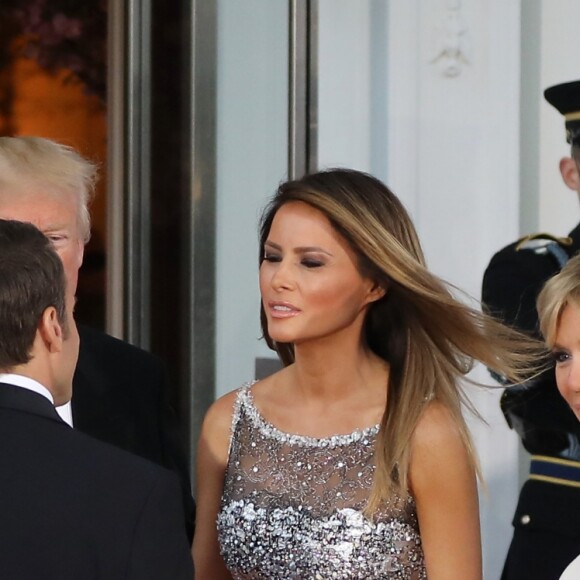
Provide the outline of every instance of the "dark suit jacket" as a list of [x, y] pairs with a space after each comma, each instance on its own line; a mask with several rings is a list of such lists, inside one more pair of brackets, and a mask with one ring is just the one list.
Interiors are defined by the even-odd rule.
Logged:
[[12, 580], [192, 580], [193, 574], [189, 546], [183, 531], [179, 486], [174, 474], [147, 461], [95, 440], [71, 428], [61, 420], [49, 401], [41, 395], [15, 386], [0, 384], [0, 577]]
[[80, 342], [79, 358], [73, 381], [72, 414], [75, 428], [100, 440], [150, 460], [175, 472], [179, 477], [181, 483], [185, 517], [185, 527], [191, 543], [195, 517], [195, 505], [192, 497], [188, 466], [181, 442], [176, 416], [168, 401], [169, 386], [165, 368], [157, 358], [143, 350], [88, 327], [79, 326]]

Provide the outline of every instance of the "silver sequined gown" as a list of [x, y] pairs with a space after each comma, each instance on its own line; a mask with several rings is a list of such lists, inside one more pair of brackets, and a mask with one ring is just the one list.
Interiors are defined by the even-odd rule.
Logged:
[[238, 391], [233, 420], [231, 445], [220, 512], [217, 520], [220, 549], [224, 560], [234, 579], [322, 579], [326, 580], [391, 579], [417, 580], [426, 578], [426, 574], [414, 500], [394, 498], [382, 506], [375, 520], [371, 521], [362, 514], [372, 483], [374, 469], [373, 452], [378, 427], [322, 439], [286, 434], [264, 420], [254, 405], [250, 386], [246, 385]]

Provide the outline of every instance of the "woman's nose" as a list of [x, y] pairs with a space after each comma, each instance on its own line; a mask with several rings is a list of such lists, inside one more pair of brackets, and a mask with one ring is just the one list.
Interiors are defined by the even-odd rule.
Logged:
[[286, 289], [291, 289], [293, 286], [293, 282], [291, 276], [291, 269], [290, 264], [283, 260], [278, 263], [275, 271], [272, 277], [271, 282], [272, 288], [278, 291]]

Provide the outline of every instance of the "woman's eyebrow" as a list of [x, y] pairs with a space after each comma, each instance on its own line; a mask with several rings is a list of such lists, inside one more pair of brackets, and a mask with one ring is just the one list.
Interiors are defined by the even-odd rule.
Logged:
[[[329, 256], [333, 256], [333, 254], [327, 250], [323, 248], [316, 246], [301, 246], [299, 247], [293, 248], [293, 252], [298, 254], [302, 253], [315, 252], [323, 253]], [[266, 241], [264, 245], [270, 247], [279, 251], [282, 251], [282, 247], [280, 245], [270, 241]]]

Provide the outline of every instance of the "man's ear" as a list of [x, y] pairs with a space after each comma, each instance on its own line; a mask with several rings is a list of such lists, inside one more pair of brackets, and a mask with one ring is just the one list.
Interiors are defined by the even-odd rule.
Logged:
[[76, 239], [77, 249], [77, 263], [76, 265], [79, 270], [83, 263], [84, 255], [85, 244], [83, 240], [79, 239], [77, 241]]
[[49, 352], [59, 352], [62, 350], [63, 336], [63, 330], [58, 318], [57, 312], [54, 306], [49, 306], [44, 311], [38, 325], [38, 332]]
[[578, 192], [580, 189], [580, 177], [576, 161], [570, 157], [565, 157], [560, 160], [559, 168], [562, 178], [567, 187], [572, 190]]

